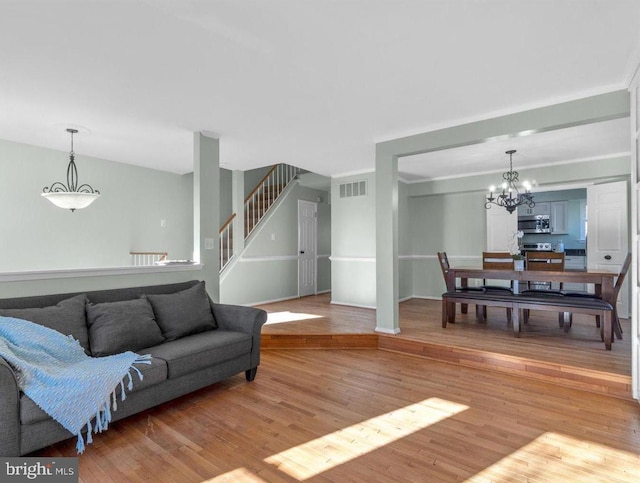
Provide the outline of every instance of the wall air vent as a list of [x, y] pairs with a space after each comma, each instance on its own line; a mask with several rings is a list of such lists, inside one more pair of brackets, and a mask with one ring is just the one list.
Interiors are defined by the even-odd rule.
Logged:
[[340, 192], [340, 198], [345, 198], [361, 196], [367, 196], [367, 182], [364, 180], [347, 183], [339, 184]]

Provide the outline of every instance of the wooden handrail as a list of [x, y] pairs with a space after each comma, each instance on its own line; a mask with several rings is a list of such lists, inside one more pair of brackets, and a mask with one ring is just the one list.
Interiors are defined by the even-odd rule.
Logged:
[[262, 186], [263, 184], [275, 170], [276, 169], [278, 165], [277, 164], [273, 166], [272, 167], [269, 171], [262, 179], [248, 196], [245, 198], [244, 203], [246, 204], [252, 197]]
[[234, 212], [222, 226], [219, 231], [219, 234], [222, 233], [233, 220], [236, 216], [236, 212], [235, 214]]

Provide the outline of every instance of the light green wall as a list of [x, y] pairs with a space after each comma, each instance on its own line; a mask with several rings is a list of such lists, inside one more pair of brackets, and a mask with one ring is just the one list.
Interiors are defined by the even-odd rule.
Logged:
[[233, 213], [232, 205], [233, 197], [232, 199], [233, 194], [232, 189], [233, 185], [232, 178], [232, 171], [224, 168], [220, 168], [220, 184], [219, 189], [220, 223], [221, 225], [229, 219]]
[[244, 194], [245, 198], [255, 189], [258, 184], [268, 173], [272, 167], [272, 165], [267, 166], [245, 171], [244, 174], [245, 179], [244, 180], [245, 192]]
[[[376, 299], [375, 238], [375, 173], [364, 174], [337, 178], [331, 180], [332, 234], [331, 288], [333, 302], [343, 304], [374, 307]], [[368, 188], [367, 196], [340, 198], [339, 184], [365, 180]]]
[[[304, 200], [318, 203], [318, 254], [330, 254], [331, 208], [328, 204], [328, 193], [301, 186], [297, 183], [280, 199], [252, 234], [247, 242], [245, 251], [240, 259], [235, 261], [226, 269], [221, 278], [221, 302], [233, 304], [256, 304], [270, 301], [298, 297], [298, 266], [297, 259], [298, 253], [297, 236], [298, 200]], [[318, 262], [318, 291], [328, 290], [331, 286], [326, 283], [330, 278], [330, 268], [325, 259]]]
[[405, 182], [399, 182], [398, 187], [398, 217], [399, 235], [398, 240], [399, 246], [398, 250], [400, 259], [398, 264], [399, 276], [399, 299], [411, 298], [413, 294], [413, 286], [412, 282], [413, 274], [413, 262], [405, 257], [412, 255], [412, 238], [410, 235], [413, 222], [410, 216], [410, 199], [408, 195], [409, 187]]
[[[0, 272], [119, 266], [131, 265], [129, 251], [168, 251], [170, 259], [192, 259], [193, 247], [193, 235], [192, 176], [174, 174], [80, 155], [76, 155], [80, 183], [89, 183], [103, 194], [89, 208], [72, 212], [55, 207], [40, 195], [44, 186], [56, 181], [65, 181], [69, 153], [0, 140], [0, 205], [3, 235], [0, 239]], [[161, 220], [166, 220], [166, 227], [161, 227]]]

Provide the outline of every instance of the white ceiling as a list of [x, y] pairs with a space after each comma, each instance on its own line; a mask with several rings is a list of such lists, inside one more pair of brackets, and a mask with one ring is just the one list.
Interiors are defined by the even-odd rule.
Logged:
[[[640, 0], [350, 0], [338, 1], [268, 0], [119, 0], [52, 1], [0, 0], [0, 138], [68, 151], [69, 138], [62, 127], [69, 124], [87, 127], [90, 132], [76, 137], [76, 153], [181, 173], [192, 170], [193, 131], [217, 132], [221, 140], [221, 163], [230, 169], [248, 169], [282, 161], [329, 176], [374, 168], [374, 142], [627, 87], [640, 45]], [[502, 169], [487, 162], [506, 163], [505, 150], [513, 147], [538, 162], [598, 156], [576, 142], [569, 145], [560, 133], [549, 133], [542, 146], [493, 145], [490, 153], [477, 148], [460, 151], [453, 167], [446, 153], [424, 155], [423, 161], [402, 160], [401, 171], [408, 178], [449, 176], [472, 170]], [[615, 129], [616, 123], [575, 129]], [[610, 149], [620, 150], [620, 144], [612, 141]]]

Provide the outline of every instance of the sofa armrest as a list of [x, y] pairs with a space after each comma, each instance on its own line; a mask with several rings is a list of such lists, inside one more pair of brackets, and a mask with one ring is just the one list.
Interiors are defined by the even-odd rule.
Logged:
[[[212, 311], [218, 326], [219, 330], [228, 330], [246, 333], [252, 337], [252, 348], [250, 356], [251, 361], [249, 369], [255, 369], [256, 369], [260, 362], [261, 329], [267, 319], [267, 314], [264, 310], [251, 307], [212, 303]], [[255, 370], [253, 370], [253, 376], [246, 375], [249, 381], [255, 376]]]
[[260, 335], [262, 325], [267, 321], [267, 314], [264, 310], [246, 306], [219, 304], [216, 303], [212, 305], [213, 315], [220, 329], [242, 332], [252, 335]]
[[0, 358], [0, 429], [0, 456], [9, 457], [13, 457], [20, 456], [20, 441], [21, 437], [20, 426], [20, 418], [19, 401], [20, 393], [14, 371], [4, 359]]

